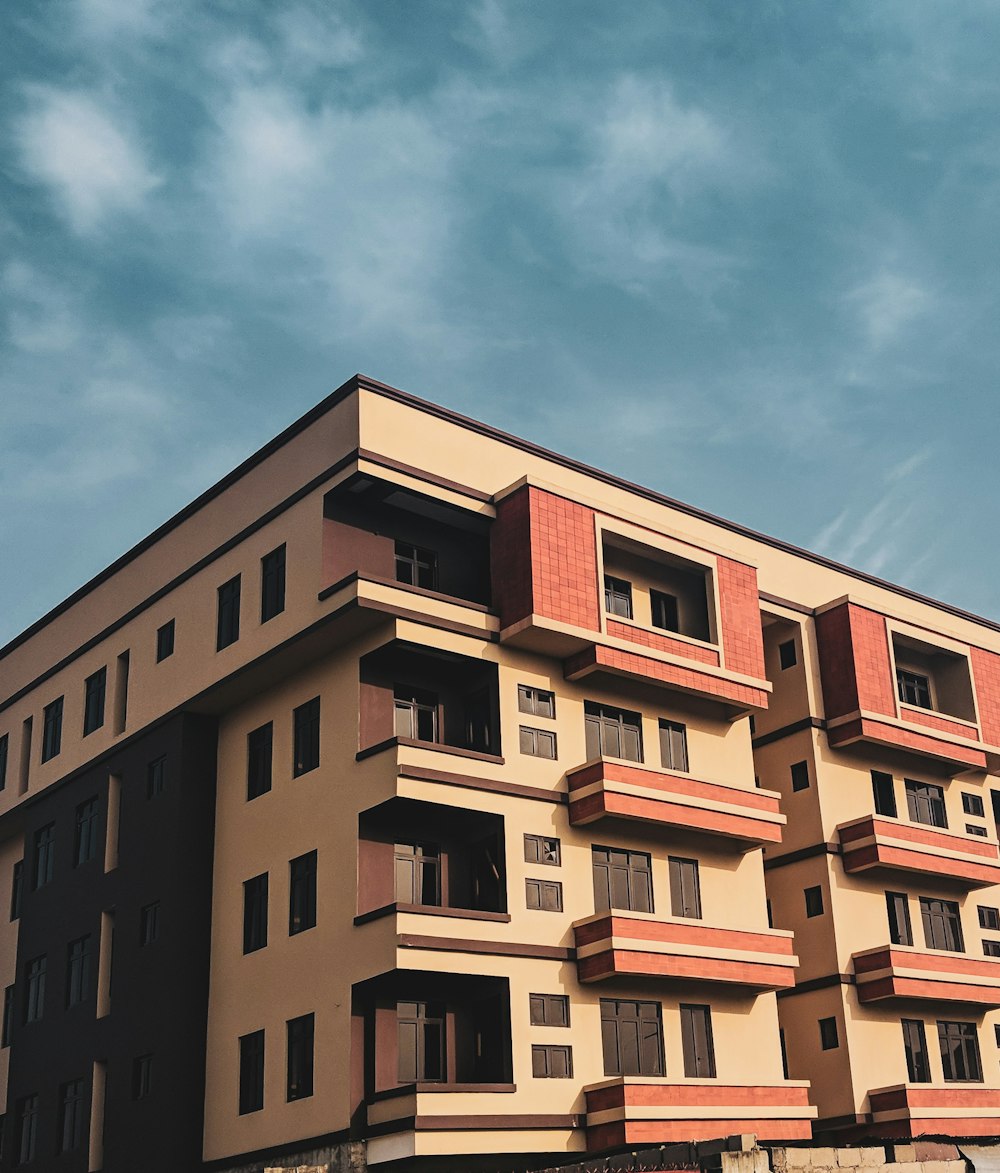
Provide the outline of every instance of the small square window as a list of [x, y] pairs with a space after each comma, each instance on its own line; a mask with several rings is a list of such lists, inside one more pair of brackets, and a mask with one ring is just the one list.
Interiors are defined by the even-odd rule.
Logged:
[[779, 644], [778, 648], [780, 669], [785, 670], [797, 665], [797, 651], [794, 638]]
[[557, 866], [561, 865], [561, 844], [559, 838], [528, 834], [524, 834], [524, 856], [525, 862], [536, 864], [548, 864]]
[[532, 1045], [532, 1073], [534, 1078], [572, 1078], [572, 1049], [568, 1046]]
[[604, 580], [605, 588], [605, 607], [608, 614], [623, 617], [631, 620], [633, 616], [632, 601], [632, 585], [629, 581], [606, 575]]
[[678, 603], [677, 597], [667, 593], [655, 590], [650, 590], [650, 597], [652, 625], [658, 628], [675, 632], [680, 630]]
[[978, 837], [987, 837], [988, 833], [985, 827], [971, 824], [965, 824], [965, 830], [967, 834]]
[[556, 741], [556, 734], [552, 731], [520, 726], [519, 731], [519, 744], [520, 752], [527, 756], [535, 756], [553, 760], [557, 758]]
[[549, 881], [534, 879], [526, 879], [526, 907], [530, 910], [537, 910], [559, 912], [563, 911], [563, 905], [562, 884], [556, 881]]
[[824, 1050], [835, 1049], [839, 1047], [839, 1040], [837, 1022], [835, 1017], [827, 1017], [819, 1020], [819, 1026], [821, 1041], [821, 1048]]
[[518, 705], [519, 711], [546, 718], [555, 718], [555, 696], [553, 692], [525, 685], [518, 685]]
[[992, 931], [1000, 931], [1000, 909], [995, 907], [983, 906], [978, 906], [978, 917], [980, 927]]
[[171, 619], [158, 629], [156, 635], [156, 661], [160, 662], [174, 654], [175, 636], [175, 620]]
[[792, 790], [796, 792], [809, 788], [810, 782], [808, 764], [805, 760], [791, 764], [790, 770], [792, 786]]
[[984, 939], [982, 943], [984, 956], [993, 957], [1000, 957], [1000, 940], [994, 940]]
[[976, 817], [985, 817], [984, 803], [982, 797], [976, 794], [968, 792], [962, 792], [962, 807], [965, 814]]
[[569, 1000], [567, 995], [543, 994], [529, 994], [530, 1024], [535, 1025], [562, 1027], [568, 1027], [570, 1023], [569, 1016]]
[[810, 918], [822, 915], [824, 911], [824, 906], [822, 890], [821, 886], [812, 886], [804, 890], [806, 916]]

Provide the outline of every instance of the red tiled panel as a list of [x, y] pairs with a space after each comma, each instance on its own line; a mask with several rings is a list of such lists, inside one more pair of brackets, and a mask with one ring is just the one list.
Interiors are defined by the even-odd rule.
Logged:
[[936, 714], [909, 708], [901, 709], [901, 717], [906, 721], [953, 734], [960, 737], [974, 740], [978, 739], [978, 729]]
[[870, 740], [909, 749], [924, 755], [980, 769], [986, 769], [986, 754], [972, 747], [959, 745], [933, 736], [872, 720], [858, 719], [827, 730], [830, 746], [846, 745], [859, 740]]
[[753, 1133], [759, 1140], [772, 1142], [811, 1139], [812, 1132], [810, 1119], [756, 1119], [749, 1115], [727, 1119], [706, 1119], [651, 1121], [633, 1120], [608, 1123], [587, 1128], [587, 1145], [590, 1152], [630, 1145], [648, 1145], [716, 1139], [720, 1136]]
[[677, 655], [700, 662], [719, 666], [719, 654], [711, 649], [702, 647], [614, 620], [609, 618], [607, 622], [607, 632], [609, 636], [625, 640], [663, 652]]
[[536, 613], [551, 619], [595, 631], [599, 630], [597, 559], [594, 511], [585, 506], [530, 486], [531, 558], [533, 606]]
[[719, 556], [717, 573], [722, 629], [722, 642], [726, 669], [758, 679], [765, 679], [764, 657], [756, 571], [754, 567]]
[[896, 712], [895, 691], [893, 685], [887, 632], [883, 616], [851, 603], [844, 603], [837, 607], [820, 613], [816, 618], [816, 630], [820, 656], [820, 672], [827, 718], [835, 718], [861, 709], [894, 716]]
[[491, 528], [491, 570], [494, 607], [499, 611], [501, 630], [532, 614], [532, 577], [530, 509], [529, 488], [525, 486], [498, 502], [496, 519]]
[[980, 723], [982, 740], [993, 746], [1000, 746], [1000, 655], [973, 646], [970, 650], [971, 665]]

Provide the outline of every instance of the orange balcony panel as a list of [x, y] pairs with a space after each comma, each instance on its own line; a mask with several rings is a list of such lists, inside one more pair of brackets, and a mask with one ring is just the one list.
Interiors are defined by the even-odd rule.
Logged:
[[920, 732], [904, 728], [890, 723], [859, 716], [842, 724], [828, 727], [829, 745], [836, 747], [845, 746], [861, 741], [866, 741], [901, 749], [944, 762], [959, 769], [971, 768], [985, 770], [987, 766], [986, 752], [974, 746], [955, 742], [946, 733]]
[[699, 921], [645, 917], [633, 914], [608, 912], [574, 923], [574, 930], [579, 980], [589, 982], [624, 976], [656, 977], [701, 983], [711, 982], [757, 990], [788, 988], [794, 985], [797, 960], [793, 953], [793, 934], [779, 930], [744, 931], [706, 925]]
[[1000, 1007], [1000, 959], [974, 957], [941, 951], [924, 951], [902, 946], [886, 945], [853, 956], [859, 1002], [866, 1003], [901, 998], [961, 1003], [986, 1009]]
[[955, 1137], [994, 1136], [1000, 1133], [1000, 1090], [981, 1086], [962, 1086], [932, 1087], [925, 1084], [902, 1084], [869, 1091], [869, 1101], [872, 1120], [880, 1136], [908, 1138], [924, 1135], [950, 1136]]
[[728, 1085], [707, 1079], [676, 1082], [636, 1077], [621, 1077], [585, 1088], [588, 1151], [596, 1151], [633, 1144], [650, 1144], [704, 1140], [732, 1134], [753, 1133], [765, 1141], [809, 1139], [816, 1108], [808, 1103], [809, 1085], [807, 1081], [787, 1081], [772, 1085]]
[[785, 818], [779, 811], [779, 795], [768, 791], [746, 790], [616, 761], [598, 759], [568, 773], [570, 822], [575, 825], [583, 825], [605, 817], [617, 817], [717, 835], [746, 846], [780, 842]]
[[952, 833], [931, 827], [904, 823], [878, 816], [868, 816], [838, 827], [845, 872], [854, 873], [875, 869], [889, 869], [920, 873], [947, 880], [969, 889], [1000, 883], [1000, 849], [996, 842]]

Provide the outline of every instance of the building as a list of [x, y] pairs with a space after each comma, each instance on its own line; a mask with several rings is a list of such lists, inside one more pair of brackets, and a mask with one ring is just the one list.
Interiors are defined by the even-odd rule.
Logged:
[[322, 1163], [390, 1171], [525, 1168], [616, 1148], [751, 1133], [774, 1143], [832, 1136], [999, 1135], [1000, 871], [992, 786], [1000, 752], [1000, 627], [705, 514], [358, 375], [0, 652], [0, 901], [0, 984], [5, 990], [0, 1082], [6, 1109], [2, 1170], [246, 1170]]

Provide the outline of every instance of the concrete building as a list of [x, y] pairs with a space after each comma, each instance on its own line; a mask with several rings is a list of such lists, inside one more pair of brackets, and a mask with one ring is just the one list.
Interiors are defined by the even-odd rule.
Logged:
[[618, 1148], [754, 1133], [762, 1140], [1000, 1134], [1000, 1078], [994, 1022], [1000, 1003], [1000, 870], [991, 780], [1000, 758], [1000, 628], [990, 623], [738, 527], [358, 375], [0, 652], [0, 908], [0, 985], [6, 990], [0, 1086], [6, 1110], [1, 1169], [82, 1171], [293, 1168], [305, 1164], [404, 1171], [528, 1168]]

